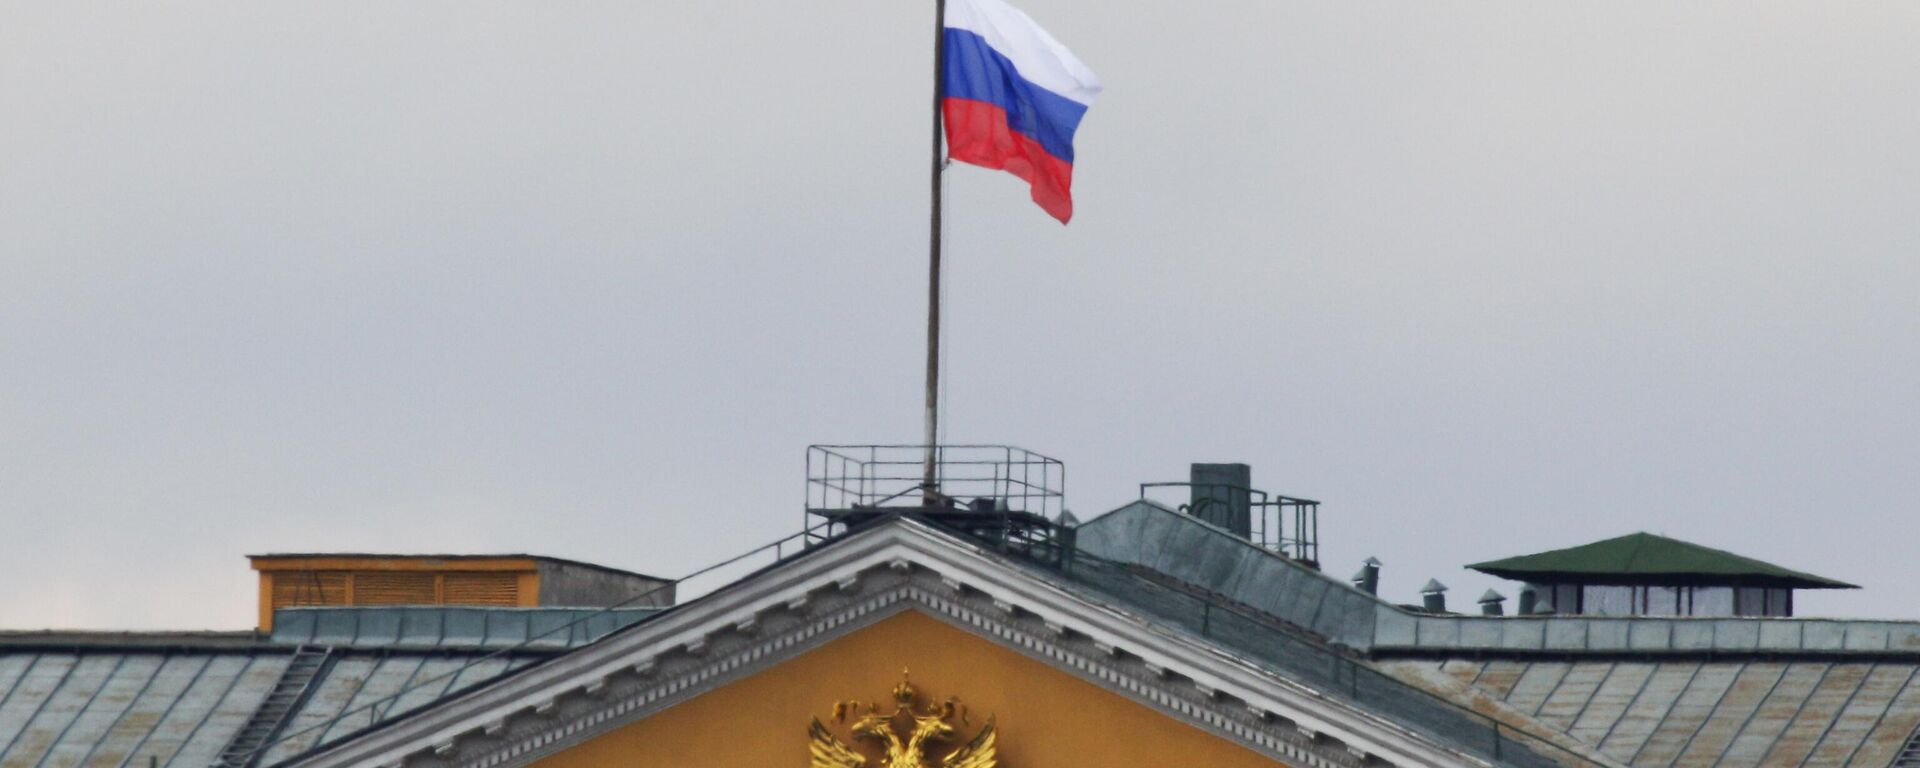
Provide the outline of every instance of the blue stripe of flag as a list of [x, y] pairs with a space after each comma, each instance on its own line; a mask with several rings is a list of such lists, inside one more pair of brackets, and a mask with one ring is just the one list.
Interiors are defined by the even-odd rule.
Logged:
[[944, 31], [944, 96], [990, 103], [1006, 110], [1010, 129], [1033, 139], [1050, 154], [1068, 163], [1073, 161], [1072, 138], [1088, 107], [1028, 82], [1022, 78], [1011, 61], [994, 49], [978, 33], [947, 27]]

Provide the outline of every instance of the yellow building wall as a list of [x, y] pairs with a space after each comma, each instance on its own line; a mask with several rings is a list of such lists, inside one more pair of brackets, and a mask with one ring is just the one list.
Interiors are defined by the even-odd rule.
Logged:
[[[1001, 768], [1112, 768], [1186, 766], [1273, 768], [1275, 761], [921, 613], [907, 611], [767, 671], [708, 693], [537, 763], [542, 768], [582, 768], [658, 766], [662, 768], [807, 768], [809, 719], [818, 715], [843, 740], [853, 743], [845, 726], [831, 721], [833, 703], [850, 699], [880, 703], [891, 711], [890, 692], [906, 667], [925, 707], [955, 695], [970, 709], [972, 725], [959, 728], [961, 738], [970, 738], [990, 713], [997, 718]], [[958, 744], [946, 744], [929, 756], [936, 761]], [[882, 762], [867, 750], [873, 768]]]

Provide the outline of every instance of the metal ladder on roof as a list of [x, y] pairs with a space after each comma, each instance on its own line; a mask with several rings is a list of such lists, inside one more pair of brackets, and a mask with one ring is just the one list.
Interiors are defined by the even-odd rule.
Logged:
[[1915, 732], [1908, 737], [1900, 751], [1888, 768], [1920, 768], [1920, 727], [1916, 727]]
[[263, 747], [269, 744], [306, 699], [314, 683], [330, 660], [332, 648], [324, 646], [302, 646], [297, 646], [287, 666], [271, 691], [241, 729], [221, 753], [214, 765], [218, 768], [252, 768], [259, 760]]

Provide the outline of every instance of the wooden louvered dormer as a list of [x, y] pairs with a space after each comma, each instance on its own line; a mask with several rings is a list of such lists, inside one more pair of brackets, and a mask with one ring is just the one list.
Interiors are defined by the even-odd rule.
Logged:
[[259, 579], [259, 630], [271, 631], [275, 609], [306, 607], [413, 606], [530, 607], [600, 607], [612, 605], [665, 606], [673, 604], [673, 586], [667, 581], [649, 576], [562, 559], [525, 555], [270, 554], [249, 556]]

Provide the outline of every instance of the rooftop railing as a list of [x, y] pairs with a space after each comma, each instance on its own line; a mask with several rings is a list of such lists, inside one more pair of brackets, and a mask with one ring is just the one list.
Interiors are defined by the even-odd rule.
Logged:
[[[1154, 482], [1140, 484], [1140, 499], [1155, 501], [1185, 514], [1204, 520], [1216, 519], [1220, 506], [1242, 503], [1249, 507], [1250, 518], [1247, 538], [1255, 544], [1301, 562], [1318, 566], [1318, 501], [1268, 493], [1259, 489], [1224, 483]], [[1186, 490], [1189, 502], [1168, 502], [1166, 488]]]

